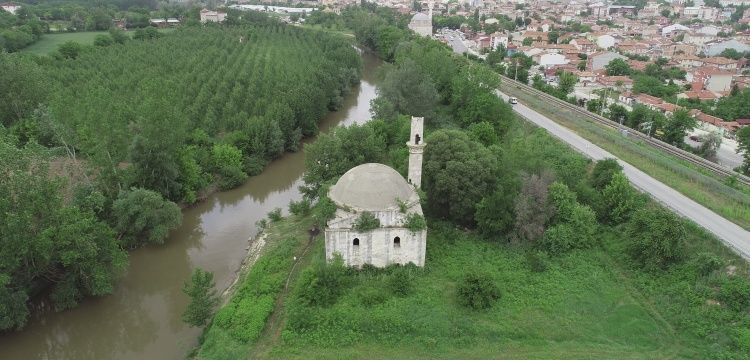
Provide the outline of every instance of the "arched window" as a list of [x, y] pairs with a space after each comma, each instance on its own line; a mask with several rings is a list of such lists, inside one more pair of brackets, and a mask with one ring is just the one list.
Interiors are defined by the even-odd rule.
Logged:
[[394, 247], [400, 247], [400, 241], [401, 241], [400, 237], [396, 236], [393, 241], [394, 245]]
[[353, 245], [355, 246], [359, 246], [359, 240], [358, 238], [354, 238], [353, 241]]
[[417, 146], [420, 142], [421, 138], [419, 134], [416, 134], [415, 137], [415, 144], [417, 144]]

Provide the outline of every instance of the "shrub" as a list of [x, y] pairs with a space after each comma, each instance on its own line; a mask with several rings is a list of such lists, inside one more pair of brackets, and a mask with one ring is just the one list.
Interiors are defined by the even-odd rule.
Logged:
[[750, 280], [735, 276], [724, 282], [719, 290], [718, 299], [729, 308], [735, 311], [743, 311], [750, 303]]
[[540, 251], [529, 251], [526, 256], [527, 261], [531, 270], [538, 273], [546, 271], [549, 267], [549, 256], [546, 252]]
[[417, 232], [426, 229], [426, 222], [423, 216], [419, 214], [415, 213], [409, 213], [406, 217], [405, 221], [404, 226], [412, 232]]
[[183, 321], [192, 326], [203, 326], [213, 314], [213, 310], [219, 302], [219, 298], [216, 292], [212, 273], [196, 268], [192, 274], [191, 279], [186, 281], [183, 288], [183, 292], [190, 297], [190, 302], [182, 316]]
[[683, 220], [667, 210], [660, 208], [646, 208], [638, 211], [634, 214], [627, 231], [627, 236], [632, 240], [628, 245], [628, 251], [633, 260], [645, 269], [665, 269], [672, 264], [678, 262], [684, 256], [687, 233]]
[[387, 281], [387, 287], [394, 295], [403, 297], [408, 295], [413, 292], [413, 277], [409, 268], [401, 266], [395, 266], [393, 272]]
[[702, 276], [706, 276], [722, 267], [723, 263], [721, 258], [711, 253], [706, 252], [702, 252], [697, 254], [691, 262], [692, 267], [696, 273]]
[[618, 164], [616, 160], [611, 158], [597, 161], [592, 171], [590, 181], [592, 186], [597, 189], [600, 190], [604, 189], [612, 181], [614, 174], [622, 172], [622, 167]]
[[280, 208], [275, 208], [275, 209], [268, 213], [268, 217], [271, 222], [277, 222], [281, 220], [282, 218], [282, 209]]
[[472, 272], [463, 276], [458, 286], [457, 290], [458, 300], [459, 304], [465, 307], [477, 310], [490, 308], [500, 297], [500, 292], [498, 288], [494, 283], [492, 278], [489, 275]]
[[370, 307], [376, 305], [383, 303], [388, 300], [388, 296], [386, 292], [381, 289], [374, 287], [369, 286], [363, 288], [359, 291], [358, 296], [362, 305]]
[[315, 207], [314, 212], [314, 217], [316, 222], [319, 227], [325, 227], [327, 221], [333, 218], [335, 214], [337, 207], [335, 203], [326, 196], [322, 196], [319, 200]]
[[181, 211], [177, 205], [163, 198], [160, 194], [150, 190], [135, 188], [129, 191], [120, 193], [112, 206], [113, 228], [118, 232], [121, 243], [126, 247], [132, 248], [147, 243], [162, 244], [171, 229], [177, 227], [181, 222]]
[[305, 271], [302, 276], [296, 296], [304, 306], [317, 306], [326, 307], [335, 304], [339, 297], [345, 289], [347, 284], [347, 274], [348, 270], [344, 265], [343, 261], [339, 255], [331, 263], [325, 264], [321, 264], [314, 270]]
[[632, 215], [634, 211], [641, 207], [643, 203], [642, 199], [634, 188], [630, 184], [628, 180], [623, 173], [615, 173], [610, 182], [603, 190], [601, 196], [601, 206], [602, 204], [601, 218], [607, 222], [613, 224], [620, 224], [628, 221]]
[[361, 213], [359, 217], [355, 220], [354, 229], [359, 232], [364, 232], [372, 230], [380, 227], [380, 222], [378, 218], [374, 216], [371, 212], [365, 212], [367, 211]]
[[306, 215], [310, 213], [311, 209], [311, 202], [307, 199], [303, 199], [298, 202], [293, 201], [289, 203], [289, 212], [295, 215]]

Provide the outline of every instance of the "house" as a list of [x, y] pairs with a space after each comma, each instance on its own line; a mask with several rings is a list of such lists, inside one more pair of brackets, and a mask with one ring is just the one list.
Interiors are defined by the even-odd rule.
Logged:
[[607, 35], [602, 35], [597, 38], [596, 41], [597, 46], [602, 49], [607, 49], [611, 48], [615, 45], [617, 41], [613, 36], [606, 34]]
[[20, 4], [16, 4], [11, 2], [8, 2], [0, 4], [0, 8], [5, 11], [15, 15], [18, 10], [22, 7]]
[[408, 25], [408, 28], [420, 35], [428, 37], [432, 35], [432, 10], [431, 8], [429, 14], [420, 13], [416, 13], [412, 18]]
[[734, 49], [741, 53], [746, 51], [750, 51], [750, 45], [748, 44], [733, 38], [728, 40], [717, 40], [705, 43], [703, 47], [703, 51], [706, 55], [710, 56], [714, 56], [718, 55], [722, 52], [727, 49]]
[[221, 23], [226, 19], [227, 12], [216, 11], [205, 9], [200, 10], [200, 23], [214, 22]]
[[688, 72], [686, 75], [686, 80], [692, 83], [702, 83], [704, 89], [718, 93], [727, 92], [731, 90], [732, 79], [734, 74], [735, 73], [709, 67], [700, 67]]
[[587, 39], [583, 37], [582, 37], [571, 40], [569, 44], [574, 46], [577, 49], [583, 53], [588, 54], [593, 53], [596, 49], [594, 43]]
[[[359, 268], [365, 265], [384, 267], [394, 264], [404, 265], [412, 263], [418, 266], [425, 266], [427, 229], [411, 229], [406, 226], [409, 216], [422, 216], [422, 210], [417, 190], [421, 185], [422, 157], [426, 145], [423, 140], [423, 118], [412, 118], [411, 133], [407, 146], [409, 150], [408, 181], [392, 168], [383, 164], [367, 163], [354, 167], [341, 176], [335, 185], [331, 187], [328, 194], [330, 199], [336, 206], [334, 218], [327, 222], [325, 230], [325, 255], [328, 262], [340, 256], [346, 265]], [[357, 225], [364, 216], [376, 219], [370, 227], [364, 228]]]
[[704, 66], [716, 68], [721, 70], [732, 71], [736, 71], [738, 68], [738, 60], [731, 59], [722, 57], [711, 57], [707, 58], [704, 58], [703, 61]]
[[663, 37], [672, 37], [679, 33], [683, 33], [690, 30], [689, 28], [683, 25], [679, 24], [672, 24], [674, 25], [667, 26], [663, 28], [662, 28], [661, 32]]
[[587, 65], [586, 69], [590, 71], [604, 69], [607, 64], [611, 61], [615, 59], [620, 59], [627, 60], [627, 57], [610, 51], [602, 51], [604, 52], [599, 52], [589, 55], [587, 59]]

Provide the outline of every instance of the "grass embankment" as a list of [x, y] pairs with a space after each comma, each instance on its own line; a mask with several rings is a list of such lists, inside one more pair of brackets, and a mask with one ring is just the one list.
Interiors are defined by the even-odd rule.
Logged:
[[[308, 230], [313, 225], [312, 217], [302, 217], [292, 216], [271, 224], [264, 232], [265, 245], [262, 250], [262, 254], [253, 266], [241, 275], [228, 303], [222, 306], [214, 318], [213, 323], [203, 335], [202, 346], [197, 354], [199, 358], [214, 359], [243, 359], [262, 334], [267, 339], [273, 339], [280, 330], [282, 317], [272, 316], [275, 307], [281, 307], [277, 299], [285, 294], [288, 279], [292, 279], [292, 271], [298, 269], [310, 244]], [[295, 256], [299, 263], [295, 267]]]
[[713, 173], [670, 155], [641, 142], [621, 136], [616, 130], [607, 128], [582, 119], [580, 115], [566, 108], [555, 107], [504, 82], [501, 85], [501, 91], [518, 98], [526, 105], [564, 126], [646, 173], [745, 229], [750, 230], [750, 189], [740, 184], [735, 188], [726, 184]]
[[[108, 31], [92, 31], [90, 32], [75, 32], [51, 34], [44, 34], [39, 41], [21, 50], [21, 52], [27, 52], [39, 55], [46, 55], [56, 50], [62, 44], [68, 41], [73, 41], [85, 45], [92, 45], [97, 35], [108, 34]], [[169, 27], [169, 29], [159, 29], [160, 32], [166, 33], [176, 30]], [[133, 31], [126, 32], [132, 37]]]

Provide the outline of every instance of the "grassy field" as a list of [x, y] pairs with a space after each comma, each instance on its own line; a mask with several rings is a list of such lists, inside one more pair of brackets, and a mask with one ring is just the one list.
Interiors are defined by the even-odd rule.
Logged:
[[664, 153], [646, 144], [623, 137], [616, 131], [581, 119], [579, 114], [565, 108], [553, 107], [541, 100], [504, 83], [500, 90], [519, 98], [523, 103], [582, 136], [669, 186], [731, 221], [750, 231], [750, 189], [743, 186], [733, 187], [726, 184], [714, 174], [675, 157]]
[[[23, 52], [33, 53], [39, 55], [45, 55], [57, 50], [58, 46], [68, 41], [74, 41], [84, 45], [89, 45], [93, 44], [95, 37], [101, 34], [106, 34], [109, 32], [103, 31], [94, 31], [90, 32], [79, 32], [67, 33], [47, 34], [43, 35], [41, 39], [35, 43], [21, 50]], [[166, 33], [173, 31], [175, 29], [161, 29], [158, 31]], [[132, 35], [133, 31], [129, 31], [128, 34]]]

